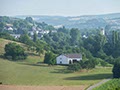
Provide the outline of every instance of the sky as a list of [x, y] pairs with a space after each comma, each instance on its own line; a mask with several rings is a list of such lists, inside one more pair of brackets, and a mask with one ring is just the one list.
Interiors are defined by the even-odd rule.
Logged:
[[7, 16], [24, 15], [49, 15], [56, 16], [54, 15], [63, 16], [72, 16], [89, 15], [96, 15], [101, 14], [116, 13], [120, 13], [120, 0], [0, 0], [0, 16]]

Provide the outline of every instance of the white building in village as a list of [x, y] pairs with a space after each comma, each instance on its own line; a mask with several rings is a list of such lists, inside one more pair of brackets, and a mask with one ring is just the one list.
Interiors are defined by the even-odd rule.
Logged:
[[71, 64], [79, 61], [82, 60], [82, 55], [80, 54], [62, 54], [64, 55], [59, 55], [56, 59], [56, 64]]
[[9, 34], [12, 36], [17, 39], [18, 37], [19, 39], [21, 35], [19, 34]]

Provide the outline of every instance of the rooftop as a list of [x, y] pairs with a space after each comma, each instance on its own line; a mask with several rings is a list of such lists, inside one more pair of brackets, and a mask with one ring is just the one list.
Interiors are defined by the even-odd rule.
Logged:
[[74, 53], [76, 54], [63, 54], [67, 57], [72, 58], [81, 58], [83, 56], [79, 53]]

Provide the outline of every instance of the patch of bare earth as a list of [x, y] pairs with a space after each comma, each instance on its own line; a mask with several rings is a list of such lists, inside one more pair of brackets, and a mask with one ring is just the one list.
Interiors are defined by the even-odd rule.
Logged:
[[83, 85], [79, 86], [21, 86], [7, 85], [0, 85], [0, 90], [83, 90], [88, 86]]

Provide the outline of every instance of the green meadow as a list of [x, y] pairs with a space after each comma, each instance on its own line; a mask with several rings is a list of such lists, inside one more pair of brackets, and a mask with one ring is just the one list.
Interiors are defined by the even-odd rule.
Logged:
[[[12, 61], [4, 59], [1, 56], [0, 61], [0, 82], [2, 82], [2, 84], [13, 85], [31, 85], [48, 86], [69, 86], [84, 85], [89, 86], [99, 82], [100, 81], [104, 79], [111, 78], [112, 76], [112, 67], [96, 67], [95, 69], [89, 70], [84, 70], [72, 73], [66, 70], [67, 66], [59, 66], [61, 65], [50, 66], [46, 64], [43, 63], [43, 56], [41, 56], [41, 57], [37, 55], [31, 55], [33, 54], [29, 55], [27, 59], [23, 61]], [[8, 40], [0, 39], [0, 55], [3, 55], [4, 51], [4, 45], [11, 41]]]
[[88, 86], [96, 83], [104, 79], [112, 77], [112, 74], [111, 69], [113, 68], [109, 68], [101, 67], [90, 70], [89, 71], [85, 70], [78, 72], [71, 73], [66, 71], [66, 66], [49, 66], [45, 64], [42, 63], [34, 64], [29, 63], [21, 61], [17, 62], [9, 61], [4, 59], [0, 59], [0, 82], [2, 82], [4, 84], [21, 85], [54, 85], [88, 85]]

